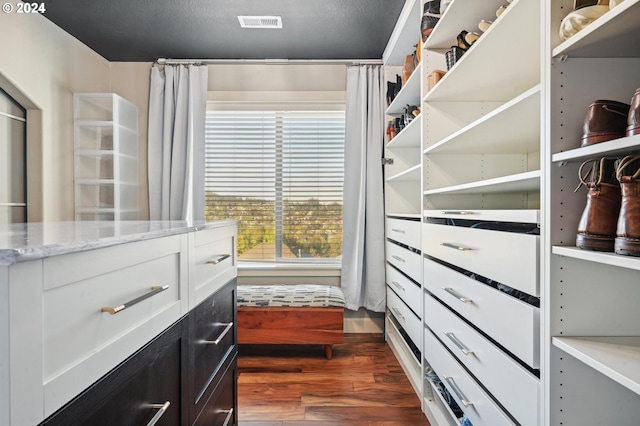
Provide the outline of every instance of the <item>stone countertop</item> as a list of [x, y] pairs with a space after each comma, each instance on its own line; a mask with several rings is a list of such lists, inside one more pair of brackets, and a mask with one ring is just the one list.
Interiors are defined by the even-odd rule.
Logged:
[[0, 225], [0, 266], [82, 251], [112, 246], [124, 243], [139, 241], [171, 235], [181, 234], [203, 229], [215, 228], [236, 223], [232, 221], [197, 222], [175, 221], [75, 221], [64, 222], [24, 223], [4, 225]]

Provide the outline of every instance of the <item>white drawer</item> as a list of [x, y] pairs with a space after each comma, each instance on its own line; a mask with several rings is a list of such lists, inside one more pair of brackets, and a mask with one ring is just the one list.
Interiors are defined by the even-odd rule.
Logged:
[[538, 426], [538, 395], [539, 379], [490, 342], [441, 304], [429, 295], [425, 295], [425, 321], [433, 332], [483, 385], [509, 412], [522, 426]]
[[402, 327], [407, 333], [418, 348], [421, 348], [422, 328], [422, 320], [405, 305], [399, 297], [387, 286], [387, 308], [391, 311]]
[[392, 264], [416, 281], [421, 282], [422, 267], [421, 266], [421, 255], [397, 245], [391, 242], [387, 241], [385, 245], [387, 262]]
[[424, 287], [454, 310], [494, 339], [523, 361], [533, 368], [539, 368], [539, 321], [540, 309], [517, 299], [496, 289], [490, 287], [429, 259], [424, 259]]
[[418, 249], [420, 249], [420, 228], [421, 222], [409, 220], [393, 218], [386, 218], [386, 237], [394, 240], [411, 247]]
[[194, 254], [191, 260], [192, 264], [190, 281], [190, 285], [194, 293], [194, 298], [191, 303], [192, 308], [200, 303], [235, 276], [236, 263], [235, 252], [235, 226], [229, 226], [218, 228], [198, 231], [192, 234], [194, 239]]
[[434, 336], [428, 327], [424, 330], [424, 354], [425, 358], [433, 368], [458, 404], [470, 420], [474, 426], [489, 426], [516, 425], [480, 386], [448, 352]]
[[[186, 311], [187, 304], [186, 277], [187, 260], [182, 251], [182, 236], [173, 236], [44, 259], [43, 269], [49, 287], [43, 294], [43, 382], [45, 390], [45, 415], [49, 415], [121, 362], [132, 353], [180, 318]], [[59, 271], [69, 270], [69, 282], [60, 281]], [[102, 308], [116, 308], [111, 313]]]
[[386, 267], [386, 282], [395, 292], [416, 314], [421, 315], [422, 309], [421, 310], [422, 298], [422, 288], [413, 282], [393, 267], [387, 264]]
[[524, 292], [531, 295], [539, 296], [538, 274], [538, 258], [539, 236], [508, 232], [432, 224], [422, 224], [422, 247], [424, 253]]

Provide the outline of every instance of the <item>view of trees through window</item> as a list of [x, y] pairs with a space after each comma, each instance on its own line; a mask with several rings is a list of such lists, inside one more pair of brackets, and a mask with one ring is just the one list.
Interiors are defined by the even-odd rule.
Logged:
[[238, 221], [238, 234], [237, 249], [240, 260], [269, 261], [323, 261], [340, 259], [342, 249], [342, 202], [344, 155], [344, 112], [208, 111], [207, 116], [206, 153], [206, 207], [205, 216], [207, 220], [234, 219]]

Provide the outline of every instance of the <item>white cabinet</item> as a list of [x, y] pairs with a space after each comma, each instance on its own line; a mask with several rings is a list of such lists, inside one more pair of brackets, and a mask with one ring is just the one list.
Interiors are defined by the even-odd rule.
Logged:
[[549, 128], [545, 144], [548, 148], [546, 177], [548, 192], [546, 196], [548, 223], [546, 232], [549, 243], [545, 249], [545, 291], [548, 296], [543, 306], [548, 316], [544, 333], [548, 343], [545, 394], [546, 415], [545, 424], [557, 425], [602, 424], [636, 425], [640, 414], [640, 313], [635, 302], [640, 298], [640, 259], [611, 253], [580, 250], [575, 247], [577, 225], [586, 203], [585, 189], [573, 192], [578, 183], [578, 168], [584, 160], [604, 157], [619, 158], [640, 150], [640, 136], [625, 137], [580, 148], [584, 120], [590, 103], [598, 99], [615, 100], [629, 104], [640, 83], [640, 46], [638, 42], [638, 24], [640, 20], [640, 0], [625, 0], [566, 41], [559, 40], [558, 25], [573, 7], [571, 0], [546, 1], [546, 19], [551, 23], [545, 48], [548, 64], [550, 96], [544, 112]]
[[74, 140], [75, 182], [75, 220], [135, 220], [139, 218], [138, 145], [138, 107], [117, 95], [110, 93], [74, 93]]

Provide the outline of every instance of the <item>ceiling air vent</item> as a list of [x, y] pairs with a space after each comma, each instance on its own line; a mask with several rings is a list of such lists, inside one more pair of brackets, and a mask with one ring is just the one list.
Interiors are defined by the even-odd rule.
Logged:
[[253, 28], [276, 29], [282, 29], [282, 20], [280, 16], [238, 16], [239, 21], [242, 28]]

